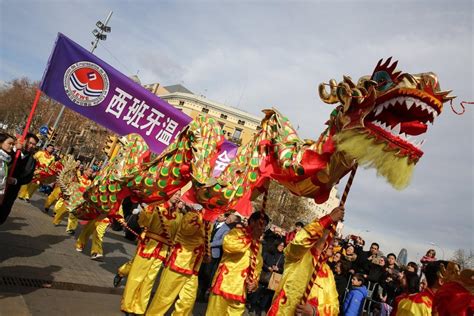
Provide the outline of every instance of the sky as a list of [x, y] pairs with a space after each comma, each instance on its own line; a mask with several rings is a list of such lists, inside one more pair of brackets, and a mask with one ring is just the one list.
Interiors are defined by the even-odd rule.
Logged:
[[[63, 33], [84, 47], [90, 48], [96, 21], [105, 19], [109, 12], [114, 11], [109, 24], [113, 28], [106, 41], [99, 44], [95, 54], [125, 74], [138, 75], [143, 84], [159, 82], [164, 85], [181, 84], [190, 90], [209, 99], [263, 117], [260, 111], [273, 106], [287, 116], [303, 138], [316, 139], [323, 129], [332, 107], [319, 100], [317, 89], [319, 84], [333, 78], [340, 81], [345, 74], [355, 79], [371, 73], [378, 60], [392, 56], [399, 61], [398, 69], [410, 73], [433, 71], [437, 74], [442, 88], [451, 90], [458, 96], [454, 103], [458, 108], [460, 101], [473, 101], [473, 1], [178, 1], [44, 1], [0, 0], [0, 82], [22, 77], [40, 80], [58, 32]], [[473, 130], [474, 106], [466, 106], [466, 113], [458, 117], [445, 103], [444, 111], [427, 132], [424, 155], [417, 165], [410, 186], [402, 191], [395, 190], [372, 170], [359, 170], [347, 201], [344, 233], [361, 234], [367, 242], [378, 241], [381, 251], [398, 253], [401, 248], [407, 248], [409, 260], [417, 260], [430, 248], [434, 248], [440, 257], [450, 258], [455, 249], [473, 249], [473, 177]]]

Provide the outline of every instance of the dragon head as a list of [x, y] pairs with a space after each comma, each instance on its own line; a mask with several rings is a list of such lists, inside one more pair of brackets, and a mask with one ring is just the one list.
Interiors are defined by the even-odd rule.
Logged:
[[396, 70], [397, 62], [392, 63], [390, 57], [384, 63], [381, 59], [376, 66], [371, 76], [365, 76], [359, 79], [356, 85], [350, 77], [344, 76], [342, 82], [338, 83], [333, 79], [329, 83], [330, 89], [328, 93], [325, 83], [319, 86], [319, 93], [322, 100], [331, 104], [340, 103], [334, 123], [336, 130], [334, 137], [337, 144], [337, 149], [346, 153], [360, 164], [376, 168], [379, 174], [386, 177], [389, 182], [396, 188], [403, 188], [408, 184], [414, 166], [423, 154], [421, 148], [428, 125], [433, 123], [442, 110], [444, 103], [455, 97], [449, 95], [450, 91], [441, 91], [437, 76], [432, 72], [413, 75]]

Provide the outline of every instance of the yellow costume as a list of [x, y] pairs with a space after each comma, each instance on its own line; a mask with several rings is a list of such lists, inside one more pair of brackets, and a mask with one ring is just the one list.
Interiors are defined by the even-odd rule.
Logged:
[[303, 229], [298, 232], [293, 240], [285, 249], [285, 266], [280, 288], [275, 293], [274, 299], [271, 307], [267, 314], [273, 316], [283, 316], [295, 315], [296, 308], [302, 298], [309, 280], [310, 281], [314, 266], [319, 257], [318, 251], [314, 246], [322, 235], [325, 228], [329, 228], [332, 222], [330, 216], [325, 216], [319, 220], [314, 221], [307, 225]]
[[127, 262], [119, 268], [118, 272], [121, 277], [128, 276], [121, 303], [121, 310], [127, 313], [144, 314], [146, 310], [151, 294], [154, 282], [163, 262], [166, 258], [169, 247], [176, 231], [176, 224], [179, 220], [181, 214], [172, 209], [169, 203], [158, 206], [149, 206], [140, 213], [138, 222], [140, 226], [145, 228], [144, 232], [138, 244], [136, 253], [132, 261]]
[[45, 201], [44, 207], [45, 209], [49, 209], [53, 203], [54, 203], [58, 200], [59, 200], [61, 193], [61, 189], [59, 185], [55, 185], [54, 189], [53, 190], [49, 195]]
[[[46, 167], [50, 165], [54, 160], [54, 155], [51, 154], [45, 150], [36, 153], [33, 157], [35, 158], [36, 162], [36, 170], [40, 167]], [[32, 183], [26, 184], [21, 186], [18, 196], [20, 199], [24, 199], [28, 200], [33, 196], [34, 192], [38, 189], [39, 185], [39, 183], [35, 183], [31, 182]]]
[[[65, 215], [68, 214], [68, 223], [66, 229], [67, 232], [74, 232], [78, 225], [78, 221], [76, 217], [71, 213], [67, 211], [67, 202], [62, 198], [60, 198], [55, 205], [55, 215], [53, 219], [53, 223], [55, 226], [59, 225]], [[91, 185], [92, 181], [91, 179], [84, 175], [77, 176], [81, 187], [77, 189], [82, 192]], [[88, 236], [86, 240], [87, 242]], [[79, 247], [82, 248], [84, 247]]]
[[111, 221], [107, 218], [103, 219], [95, 219], [88, 222], [83, 228], [76, 242], [76, 250], [82, 251], [86, 244], [90, 236], [92, 235], [92, 241], [91, 254], [103, 255], [103, 250], [102, 245], [103, 237], [107, 228]]
[[428, 288], [421, 292], [409, 295], [404, 295], [397, 297], [394, 310], [393, 310], [391, 315], [400, 316], [432, 316], [432, 311], [433, 301], [434, 295], [431, 289]]
[[[249, 274], [250, 264], [250, 258], [252, 254], [251, 247], [251, 236], [249, 231], [245, 228], [236, 228], [231, 230], [224, 238], [223, 243], [223, 255], [213, 280], [211, 294], [207, 308], [206, 316], [223, 315], [241, 315], [245, 312], [246, 292], [246, 279]], [[263, 265], [263, 261], [260, 247], [260, 250], [257, 256], [256, 279], [258, 279]]]
[[182, 219], [177, 231], [173, 247], [166, 263], [166, 267], [162, 274], [158, 288], [154, 297], [146, 313], [148, 315], [164, 315], [168, 310], [179, 295], [179, 297], [175, 304], [173, 315], [190, 315], [192, 311], [197, 293], [198, 283], [198, 273], [204, 256], [206, 243], [205, 238], [205, 225], [202, 218], [202, 213], [192, 210], [185, 214]]
[[333, 273], [330, 268], [326, 263], [323, 263], [320, 270], [318, 273], [316, 281], [312, 289], [308, 298], [308, 303], [314, 306], [318, 309], [318, 315], [325, 316], [339, 316], [339, 306], [338, 295], [337, 291], [334, 277]]

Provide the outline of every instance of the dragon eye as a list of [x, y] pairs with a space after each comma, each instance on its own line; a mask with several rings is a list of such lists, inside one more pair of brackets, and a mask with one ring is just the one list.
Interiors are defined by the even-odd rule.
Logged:
[[377, 90], [383, 92], [387, 90], [393, 86], [394, 84], [389, 73], [385, 71], [378, 71], [374, 73], [372, 80], [376, 81], [378, 83]]

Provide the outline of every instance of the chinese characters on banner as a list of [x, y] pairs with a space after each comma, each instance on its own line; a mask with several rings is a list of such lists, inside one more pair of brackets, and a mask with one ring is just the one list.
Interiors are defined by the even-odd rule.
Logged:
[[220, 149], [217, 159], [216, 159], [212, 175], [215, 179], [216, 178], [224, 171], [227, 166], [236, 156], [238, 150], [238, 146], [235, 144], [231, 142], [226, 140], [221, 146]]
[[120, 135], [135, 133], [140, 134], [155, 153], [161, 153], [190, 122], [191, 118], [130, 79], [91, 53], [62, 34], [58, 34], [57, 40], [41, 82], [40, 88], [45, 94], [82, 115], [115, 132]]

